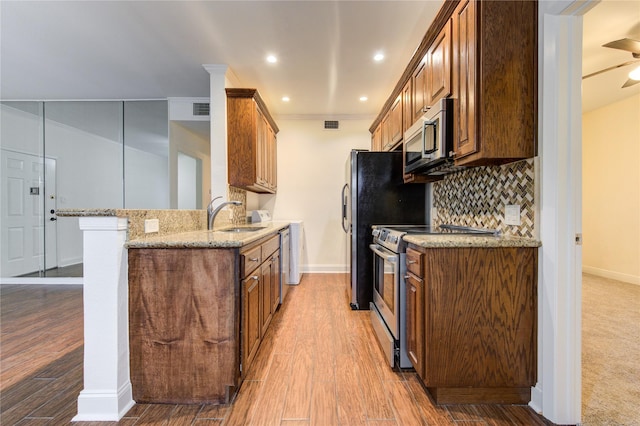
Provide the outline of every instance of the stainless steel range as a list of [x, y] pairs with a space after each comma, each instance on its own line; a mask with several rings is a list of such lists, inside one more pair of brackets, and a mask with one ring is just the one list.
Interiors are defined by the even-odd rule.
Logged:
[[412, 366], [407, 354], [406, 345], [406, 322], [404, 317], [406, 309], [406, 295], [404, 282], [406, 273], [406, 248], [407, 244], [402, 237], [407, 234], [446, 234], [486, 236], [491, 235], [497, 235], [498, 231], [450, 225], [442, 225], [438, 227], [432, 227], [425, 225], [372, 225], [373, 244], [369, 246], [373, 254], [373, 301], [370, 305], [372, 324], [390, 367], [411, 368]]

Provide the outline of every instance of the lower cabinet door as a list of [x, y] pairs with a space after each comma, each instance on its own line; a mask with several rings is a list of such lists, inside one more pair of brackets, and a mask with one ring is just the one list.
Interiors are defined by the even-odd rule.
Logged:
[[274, 315], [277, 309], [280, 303], [280, 257], [277, 251], [273, 256], [271, 260], [272, 267], [271, 268], [271, 311]]
[[424, 320], [425, 316], [424, 307], [424, 285], [423, 281], [409, 273], [406, 277], [405, 281], [407, 298], [406, 299], [406, 324], [407, 346], [408, 356], [418, 375], [424, 379]]
[[272, 263], [268, 260], [263, 263], [261, 267], [261, 338], [265, 335], [272, 317], [271, 306], [271, 277]]
[[243, 353], [242, 357], [243, 369], [243, 375], [245, 375], [248, 368], [256, 354], [261, 340], [262, 323], [261, 320], [261, 277], [256, 274], [260, 271], [255, 271], [254, 274], [242, 281], [243, 301], [243, 319], [242, 323], [243, 339]]

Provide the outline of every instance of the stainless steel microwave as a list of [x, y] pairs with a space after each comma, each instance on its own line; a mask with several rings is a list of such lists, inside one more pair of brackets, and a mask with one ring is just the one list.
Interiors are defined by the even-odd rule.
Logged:
[[443, 98], [430, 107], [424, 115], [405, 132], [404, 137], [405, 173], [418, 173], [425, 172], [446, 162], [452, 157], [453, 143], [453, 98]]

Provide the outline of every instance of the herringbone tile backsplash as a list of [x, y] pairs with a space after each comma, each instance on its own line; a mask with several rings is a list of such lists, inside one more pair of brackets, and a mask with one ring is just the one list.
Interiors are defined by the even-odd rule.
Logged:
[[[443, 180], [433, 184], [433, 206], [438, 209], [433, 221], [433, 225], [450, 224], [500, 230], [502, 234], [536, 239], [535, 220], [535, 187], [534, 183], [535, 171], [534, 160], [530, 159], [501, 166], [475, 167], [446, 176]], [[521, 206], [521, 226], [507, 225], [504, 222], [505, 205], [516, 204]]]

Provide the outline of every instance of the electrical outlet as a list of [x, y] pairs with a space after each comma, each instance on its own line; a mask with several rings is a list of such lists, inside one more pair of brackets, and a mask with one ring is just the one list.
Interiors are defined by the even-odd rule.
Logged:
[[159, 220], [157, 219], [146, 219], [144, 222], [144, 232], [146, 233], [150, 233], [159, 232]]
[[520, 210], [521, 212], [520, 205], [505, 205], [505, 209], [504, 220], [505, 224], [510, 225], [514, 225], [518, 226], [521, 225]]

